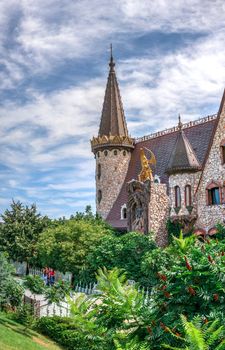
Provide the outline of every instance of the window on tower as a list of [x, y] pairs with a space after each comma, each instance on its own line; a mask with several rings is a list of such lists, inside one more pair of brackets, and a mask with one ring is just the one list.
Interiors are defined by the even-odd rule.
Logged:
[[97, 175], [99, 181], [101, 177], [101, 165], [99, 162], [97, 169]]
[[98, 190], [98, 203], [99, 205], [102, 199], [102, 191], [100, 190]]

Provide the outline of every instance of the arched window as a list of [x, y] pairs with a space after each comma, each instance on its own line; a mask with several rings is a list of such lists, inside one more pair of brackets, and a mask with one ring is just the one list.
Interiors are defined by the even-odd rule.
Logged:
[[154, 178], [154, 183], [160, 183], [160, 177], [157, 175], [155, 175]]
[[100, 190], [98, 190], [98, 203], [99, 205], [102, 199], [102, 191]]
[[101, 165], [99, 162], [97, 169], [97, 173], [98, 181], [101, 177]]
[[175, 186], [175, 207], [177, 208], [181, 207], [181, 193], [180, 188], [179, 186]]
[[127, 211], [126, 204], [124, 204], [121, 208], [121, 217], [122, 221], [123, 219], [127, 219]]
[[192, 198], [191, 191], [191, 187], [190, 185], [186, 185], [185, 188], [185, 206], [188, 207], [192, 206]]

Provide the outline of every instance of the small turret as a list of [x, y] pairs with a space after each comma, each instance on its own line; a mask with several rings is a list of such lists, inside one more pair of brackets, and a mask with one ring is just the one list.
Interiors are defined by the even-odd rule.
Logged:
[[134, 147], [134, 140], [129, 136], [124, 112], [115, 70], [115, 64], [112, 53], [112, 45], [109, 66], [109, 73], [106, 87], [101, 119], [98, 136], [93, 138], [91, 141], [92, 151], [95, 155], [96, 159], [96, 207], [97, 211], [102, 217], [106, 219], [109, 212], [120, 191], [120, 190], [125, 179], [132, 151]]
[[195, 172], [200, 170], [200, 166], [199, 162], [191, 145], [184, 133], [180, 115], [179, 114], [179, 118], [178, 127], [179, 131], [176, 142], [175, 147], [172, 153], [167, 169], [167, 173], [170, 174], [180, 173], [187, 172]]

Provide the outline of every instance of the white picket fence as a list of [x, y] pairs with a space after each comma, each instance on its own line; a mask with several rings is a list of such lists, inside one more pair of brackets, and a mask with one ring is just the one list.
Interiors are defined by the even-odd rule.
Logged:
[[[66, 301], [64, 301], [59, 304], [53, 303], [49, 303], [46, 299], [44, 295], [39, 295], [31, 293], [27, 288], [24, 295], [24, 301], [31, 304], [34, 309], [34, 313], [37, 317], [50, 316], [70, 316], [70, 304]], [[97, 288], [97, 284], [85, 284], [79, 283], [75, 285], [74, 290], [71, 290], [71, 294], [70, 296], [72, 300], [75, 300], [80, 293], [83, 293], [87, 295], [95, 295], [100, 293]], [[18, 263], [14, 263], [16, 270], [17, 275], [24, 276], [26, 272], [26, 268], [25, 264]], [[62, 274], [56, 270], [55, 276], [56, 281], [60, 279], [66, 281], [71, 281], [71, 273]], [[138, 288], [138, 291], [144, 295], [144, 302], [148, 304], [150, 297], [150, 289]], [[42, 276], [42, 270], [37, 268], [29, 268], [29, 274]], [[130, 285], [134, 285], [135, 281], [130, 280], [129, 283]]]

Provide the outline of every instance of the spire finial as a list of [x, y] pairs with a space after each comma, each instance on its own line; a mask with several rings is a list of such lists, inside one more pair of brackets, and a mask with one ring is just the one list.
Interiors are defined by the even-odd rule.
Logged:
[[181, 132], [183, 125], [181, 121], [181, 116], [179, 113], [178, 118], [178, 128]]
[[113, 56], [112, 43], [110, 45], [110, 61], [109, 65], [111, 70], [113, 70], [113, 69], [115, 65], [113, 58]]

